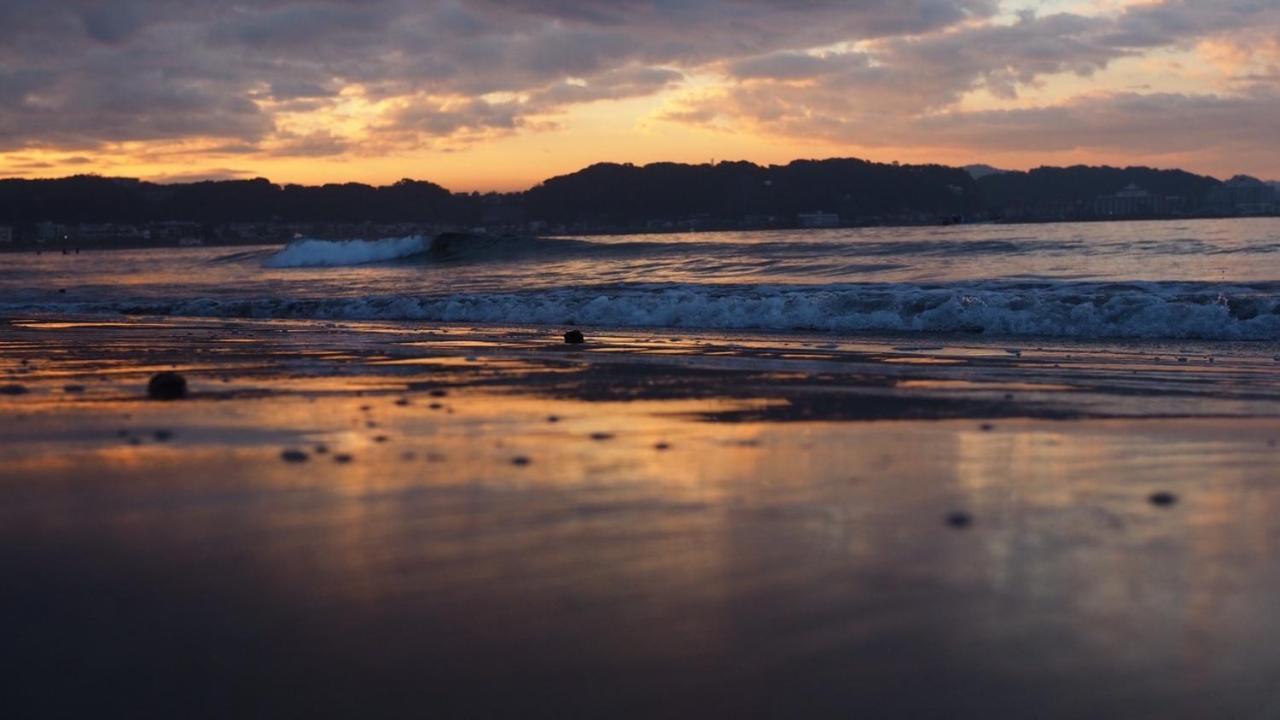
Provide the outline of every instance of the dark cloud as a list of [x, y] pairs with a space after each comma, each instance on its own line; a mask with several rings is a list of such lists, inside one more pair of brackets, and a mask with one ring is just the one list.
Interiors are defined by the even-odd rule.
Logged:
[[[369, 122], [369, 149], [468, 141], [552, 125], [556, 114], [573, 104], [649, 95], [681, 84], [690, 73], [719, 73], [729, 90], [668, 113], [675, 121], [741, 123], [786, 136], [831, 138], [868, 144], [915, 141], [909, 130], [985, 142], [951, 106], [974, 89], [1009, 98], [1055, 74], [1091, 75], [1119, 59], [1166, 47], [1188, 47], [1207, 37], [1228, 38], [1280, 29], [1280, 0], [1167, 0], [1101, 16], [1024, 14], [1008, 21], [995, 0], [262, 0], [3, 0], [0, 4], [0, 151], [37, 147], [93, 148], [116, 142], [196, 139], [232, 154], [334, 155], [352, 150], [345, 139], [328, 133], [299, 133], [287, 116], [326, 111], [343, 101], [339, 92], [354, 85], [387, 111]], [[1104, 105], [1156, 124], [1161, 119], [1138, 104], [1142, 101], [1244, 112], [1265, 97], [1268, 73], [1256, 73], [1230, 95], [1111, 97], [1095, 108], [1082, 101], [1065, 108], [1055, 138], [1085, 137], [1089, 122], [1117, 124]], [[1052, 124], [1054, 109], [980, 119], [994, 127], [1006, 122], [1005, 142], [1012, 145]]]
[[[359, 84], [375, 99], [400, 99], [387, 127], [403, 134], [411, 128], [427, 137], [485, 128], [516, 128], [529, 113], [546, 113], [563, 104], [654, 92], [679, 79], [677, 71], [743, 55], [907, 32], [927, 32], [995, 12], [994, 0], [799, 0], [587, 0], [582, 2], [469, 0], [266, 0], [248, 4], [227, 0], [85, 0], [6, 0], [0, 7], [0, 78], [0, 149], [45, 146], [76, 147], [135, 140], [164, 140], [195, 136], [257, 144], [279, 130], [272, 113], [324, 110], [343, 85]], [[521, 94], [525, 102], [496, 102], [484, 96], [496, 93]]]

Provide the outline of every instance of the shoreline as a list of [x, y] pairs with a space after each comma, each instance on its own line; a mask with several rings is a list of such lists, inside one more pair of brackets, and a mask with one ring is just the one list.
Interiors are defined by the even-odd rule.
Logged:
[[[0, 660], [12, 684], [5, 705], [17, 714], [487, 716], [840, 714], [855, 706], [910, 717], [1263, 717], [1277, 706], [1280, 622], [1269, 609], [1280, 584], [1280, 487], [1274, 481], [1280, 413], [1276, 360], [1251, 345], [1159, 365], [1139, 347], [1052, 345], [1013, 352], [1001, 342], [930, 342], [800, 335], [587, 330], [585, 346], [568, 346], [546, 328], [238, 320], [42, 318], [0, 325], [0, 384], [24, 389], [0, 394], [0, 571], [6, 579], [0, 610], [12, 623]], [[147, 400], [147, 380], [161, 370], [181, 372], [190, 392], [183, 400]]]

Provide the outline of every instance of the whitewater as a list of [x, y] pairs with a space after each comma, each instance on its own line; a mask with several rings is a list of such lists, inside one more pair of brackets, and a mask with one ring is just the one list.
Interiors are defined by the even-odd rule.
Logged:
[[833, 334], [888, 333], [1096, 339], [1175, 339], [1269, 341], [1280, 339], [1280, 218], [1153, 222], [1078, 223], [533, 238], [458, 234], [339, 240], [303, 238], [283, 247], [162, 249], [92, 252], [76, 256], [9, 254], [0, 275], [0, 312], [9, 317], [23, 314], [291, 318], [608, 327], [809, 331]]

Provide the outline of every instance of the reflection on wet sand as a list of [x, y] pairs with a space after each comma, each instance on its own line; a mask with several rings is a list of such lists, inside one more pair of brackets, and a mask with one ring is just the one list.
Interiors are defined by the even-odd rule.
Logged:
[[[1098, 372], [1083, 386], [1017, 366], [970, 364], [968, 378], [876, 369], [887, 346], [834, 350], [817, 374], [758, 340], [760, 354], [702, 357], [700, 337], [663, 344], [684, 353], [684, 364], [644, 361], [620, 338], [608, 353], [566, 351], [518, 334], [437, 348], [407, 327], [330, 335], [326, 328], [241, 324], [245, 349], [182, 365], [194, 387], [189, 401], [161, 403], [138, 400], [146, 371], [217, 343], [218, 327], [190, 328], [192, 341], [142, 328], [50, 328], [39, 359], [7, 345], [0, 369], [31, 392], [0, 399], [0, 571], [6, 579], [0, 613], [13, 620], [3, 653], [13, 706], [76, 714], [281, 715], [849, 715], [935, 717], [1267, 717], [1278, 701], [1280, 622], [1268, 608], [1280, 585], [1280, 488], [1271, 479], [1280, 431], [1271, 379], [1197, 388], [1191, 401], [1126, 394], [1150, 379]], [[956, 417], [800, 415], [811, 395], [874, 408], [895, 401], [921, 410], [940, 397], [978, 413]], [[1237, 416], [1144, 417], [1143, 410], [1193, 406]], [[59, 389], [73, 375], [93, 391], [70, 396]], [[1219, 364], [1248, 369], [1257, 359], [1245, 351]], [[1050, 385], [1055, 415], [1033, 396]], [[965, 528], [943, 522], [954, 511], [973, 518]], [[1148, 501], [1157, 490], [1177, 498], [1165, 508]], [[282, 450], [300, 451], [305, 462], [283, 462]]]

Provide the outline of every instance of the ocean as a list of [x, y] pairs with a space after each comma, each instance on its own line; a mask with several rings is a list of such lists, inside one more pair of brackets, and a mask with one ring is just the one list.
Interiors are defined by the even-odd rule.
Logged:
[[0, 313], [69, 316], [114, 314], [198, 317], [411, 321], [624, 328], [793, 331], [845, 334], [963, 334], [1013, 338], [1263, 340], [1280, 339], [1280, 218], [689, 233], [683, 234], [551, 237], [358, 238], [347, 241], [299, 239], [285, 247], [218, 247], [10, 254], [0, 268]]

